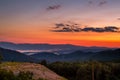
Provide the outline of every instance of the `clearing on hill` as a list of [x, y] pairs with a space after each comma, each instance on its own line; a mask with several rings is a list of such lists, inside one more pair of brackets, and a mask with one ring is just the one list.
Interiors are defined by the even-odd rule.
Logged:
[[28, 71], [33, 73], [34, 75], [33, 74], [33, 79], [37, 79], [42, 78], [48, 80], [68, 80], [58, 75], [52, 71], [40, 64], [31, 63], [27, 63], [23, 62], [25, 63], [11, 62], [2, 62], [4, 63], [0, 64], [1, 68], [4, 69], [14, 71], [12, 72], [16, 75], [17, 74], [21, 71], [27, 72]]

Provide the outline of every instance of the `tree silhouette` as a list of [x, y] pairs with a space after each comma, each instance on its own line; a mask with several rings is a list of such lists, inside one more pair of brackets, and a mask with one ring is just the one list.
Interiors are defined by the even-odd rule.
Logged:
[[0, 52], [0, 64], [2, 61], [3, 57], [2, 56], [2, 52]]
[[45, 66], [47, 66], [47, 61], [45, 60], [43, 60], [39, 63]]

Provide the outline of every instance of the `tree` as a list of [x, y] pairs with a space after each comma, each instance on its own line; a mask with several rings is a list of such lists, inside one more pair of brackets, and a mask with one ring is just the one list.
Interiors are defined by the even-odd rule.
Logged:
[[2, 58], [2, 53], [0, 51], [0, 63], [2, 62], [3, 56]]
[[39, 63], [45, 66], [47, 66], [47, 61], [45, 60], [43, 60]]

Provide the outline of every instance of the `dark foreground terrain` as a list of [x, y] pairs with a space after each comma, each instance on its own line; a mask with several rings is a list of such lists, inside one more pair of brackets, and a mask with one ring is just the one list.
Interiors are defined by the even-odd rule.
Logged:
[[48, 67], [49, 68], [58, 74], [65, 77], [69, 80], [120, 80], [120, 63], [110, 62], [103, 62], [91, 61], [89, 62], [73, 62], [75, 63], [67, 62], [55, 62], [47, 65]]
[[[81, 51], [76, 51], [70, 54], [58, 55], [57, 55], [50, 53], [45, 53], [41, 55], [41, 53], [36, 54], [34, 57], [23, 54], [16, 51], [2, 48], [0, 48], [0, 80], [66, 80], [65, 77], [68, 80], [120, 80], [120, 49], [111, 50], [107, 50], [94, 53], [91, 52], [85, 53]], [[54, 61], [49, 61], [49, 60], [53, 60]], [[63, 77], [61, 77], [62, 75]], [[65, 78], [63, 78], [64, 76]], [[36, 58], [37, 57], [39, 58]], [[47, 67], [44, 67], [45, 66]]]

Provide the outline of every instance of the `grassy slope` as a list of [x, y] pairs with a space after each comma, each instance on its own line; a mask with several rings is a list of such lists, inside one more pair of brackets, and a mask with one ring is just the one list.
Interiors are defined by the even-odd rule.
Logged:
[[14, 74], [18, 74], [20, 70], [21, 71], [26, 71], [24, 72], [28, 71], [33, 72], [34, 76], [33, 77], [34, 79], [43, 78], [49, 80], [67, 80], [64, 78], [59, 76], [55, 73], [42, 65], [33, 63], [25, 63], [11, 62], [5, 62], [1, 64], [0, 65], [2, 69], [5, 69], [10, 70], [14, 72]]

